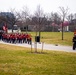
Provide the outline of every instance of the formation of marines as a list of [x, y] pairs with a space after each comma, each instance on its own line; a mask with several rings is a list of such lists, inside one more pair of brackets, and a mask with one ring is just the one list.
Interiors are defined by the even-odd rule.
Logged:
[[31, 44], [32, 42], [32, 38], [30, 34], [26, 33], [8, 33], [8, 28], [6, 24], [3, 26], [3, 30], [1, 31], [0, 32], [0, 40], [1, 40], [8, 43], [26, 43]]
[[1, 40], [8, 43], [26, 43], [31, 44], [32, 40], [31, 35], [26, 33], [3, 33], [1, 37]]

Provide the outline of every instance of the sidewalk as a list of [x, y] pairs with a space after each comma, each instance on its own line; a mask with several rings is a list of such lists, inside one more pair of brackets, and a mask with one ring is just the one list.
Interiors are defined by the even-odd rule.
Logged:
[[[60, 51], [71, 52], [76, 52], [76, 50], [74, 50], [73, 51], [72, 46], [67, 46], [57, 45], [59, 46], [52, 44], [41, 43], [37, 43], [37, 48], [39, 49], [48, 50]], [[18, 46], [26, 47], [31, 48], [31, 45], [22, 43], [23, 44], [18, 43], [14, 44], [8, 43], [1, 41], [0, 42], [0, 43], [5, 44]], [[32, 43], [32, 48], [36, 48], [35, 47], [36, 44], [34, 43]]]

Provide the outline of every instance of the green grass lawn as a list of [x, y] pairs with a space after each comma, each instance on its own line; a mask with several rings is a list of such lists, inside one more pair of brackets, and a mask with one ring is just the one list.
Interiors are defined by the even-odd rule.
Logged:
[[59, 52], [55, 51], [45, 51], [42, 53], [34, 53], [34, 50], [32, 54], [31, 52], [32, 51], [28, 48], [13, 46], [6, 45], [0, 44], [0, 75], [76, 75], [76, 53], [61, 52], [57, 51]]
[[[56, 44], [67, 45], [72, 46], [72, 44], [73, 32], [64, 32], [64, 38], [63, 36], [64, 40], [62, 40], [62, 33], [60, 32], [41, 32], [41, 42], [49, 43], [52, 44]], [[33, 42], [35, 40], [36, 32], [29, 32], [32, 36], [33, 38]]]

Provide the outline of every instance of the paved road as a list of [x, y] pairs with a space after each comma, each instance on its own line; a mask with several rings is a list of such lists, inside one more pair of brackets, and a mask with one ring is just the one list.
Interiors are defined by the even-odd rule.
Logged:
[[[51, 44], [41, 43], [37, 43], [37, 47], [38, 49], [49, 50], [61, 51], [70, 52], [76, 52], [76, 50], [74, 50], [73, 51], [72, 46], [67, 46], [57, 45]], [[25, 43], [21, 44], [17, 43], [17, 44], [6, 43], [2, 41], [0, 41], [0, 43], [11, 45], [20, 46], [24, 47], [28, 47], [31, 48], [31, 45], [27, 44], [23, 44]], [[32, 43], [32, 48], [35, 48], [36, 46], [36, 44], [34, 43]]]

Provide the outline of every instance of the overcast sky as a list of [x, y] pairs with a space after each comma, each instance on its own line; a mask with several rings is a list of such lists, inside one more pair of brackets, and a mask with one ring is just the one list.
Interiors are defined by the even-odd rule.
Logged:
[[0, 11], [7, 11], [12, 8], [13, 10], [15, 7], [16, 10], [20, 10], [23, 8], [21, 7], [27, 6], [28, 7], [30, 12], [34, 12], [36, 9], [38, 5], [40, 5], [44, 12], [49, 13], [53, 11], [54, 12], [60, 11], [59, 10], [59, 6], [61, 6], [65, 8], [68, 7], [69, 8], [69, 12], [72, 13], [76, 13], [76, 0], [0, 0]]

